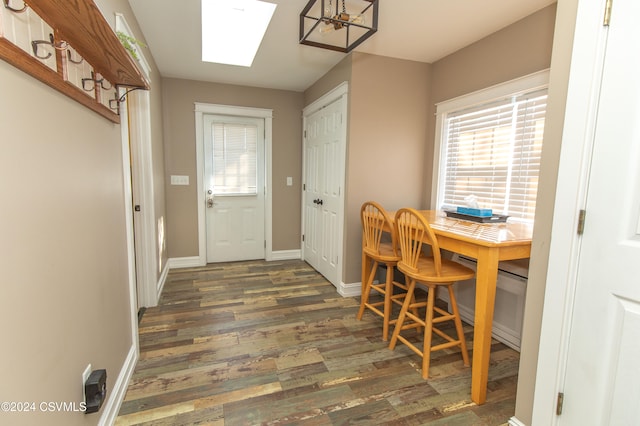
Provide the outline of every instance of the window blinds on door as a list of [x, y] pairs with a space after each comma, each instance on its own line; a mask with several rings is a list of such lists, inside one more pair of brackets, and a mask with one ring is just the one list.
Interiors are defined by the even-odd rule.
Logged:
[[213, 154], [214, 190], [216, 195], [237, 195], [256, 194], [257, 186], [257, 126], [245, 124], [215, 122], [213, 126]]

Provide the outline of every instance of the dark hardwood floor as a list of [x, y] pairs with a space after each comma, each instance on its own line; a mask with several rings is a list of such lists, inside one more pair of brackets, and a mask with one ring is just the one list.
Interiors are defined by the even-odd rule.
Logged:
[[[519, 356], [517, 352], [494, 340], [492, 350], [487, 403], [479, 407], [470, 400], [471, 368], [463, 366], [459, 351], [440, 351], [433, 353], [429, 380], [421, 379], [419, 357], [401, 343], [392, 352], [381, 338], [381, 318], [367, 312], [361, 321], [355, 320], [360, 298], [343, 298], [324, 278], [302, 261], [250, 262], [213, 264], [200, 268], [176, 270], [169, 274], [159, 306], [147, 309], [140, 323], [140, 358], [117, 420], [116, 425], [205, 425], [344, 425], [348, 424], [433, 425], [503, 425], [513, 416]], [[472, 328], [465, 325], [468, 346], [472, 351]]]

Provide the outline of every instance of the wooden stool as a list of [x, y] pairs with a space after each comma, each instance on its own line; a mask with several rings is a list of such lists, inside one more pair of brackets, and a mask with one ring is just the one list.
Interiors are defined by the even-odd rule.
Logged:
[[[400, 258], [397, 249], [395, 232], [391, 218], [385, 210], [376, 202], [368, 201], [361, 206], [361, 216], [363, 235], [363, 265], [361, 302], [357, 317], [360, 321], [366, 307], [376, 314], [383, 317], [383, 340], [388, 340], [389, 324], [393, 324], [396, 320], [391, 320], [392, 303], [402, 305], [407, 288], [404, 284], [393, 281], [394, 270]], [[386, 279], [384, 283], [377, 284], [373, 283], [377, 269], [380, 264], [386, 266]], [[383, 301], [368, 303], [371, 289], [383, 295]], [[391, 235], [391, 243], [380, 242], [385, 229]], [[368, 258], [373, 262], [369, 271], [365, 266], [365, 263]], [[394, 295], [394, 288], [398, 288], [402, 291]]]
[[[442, 259], [437, 239], [426, 219], [417, 210], [404, 208], [397, 211], [394, 222], [402, 259], [397, 264], [398, 269], [407, 276], [407, 293], [388, 348], [394, 349], [398, 339], [422, 357], [422, 377], [427, 380], [431, 352], [456, 346], [460, 347], [464, 365], [469, 366], [469, 359], [461, 321], [452, 285], [457, 281], [471, 279], [476, 275], [473, 270], [453, 261]], [[402, 330], [424, 327], [423, 347], [419, 348], [400, 334]], [[448, 290], [452, 313], [435, 306], [437, 288], [445, 286]], [[414, 296], [415, 287], [418, 282], [428, 288], [427, 302], [416, 302]], [[457, 337], [450, 336], [435, 326], [446, 321], [454, 321]], [[432, 332], [446, 339], [444, 343], [432, 347]], [[415, 314], [415, 309], [423, 307], [427, 309], [424, 320]], [[431, 246], [432, 256], [426, 256], [422, 251], [423, 243]]]

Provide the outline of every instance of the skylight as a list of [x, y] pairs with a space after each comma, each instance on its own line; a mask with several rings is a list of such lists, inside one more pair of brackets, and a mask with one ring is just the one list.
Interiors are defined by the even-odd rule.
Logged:
[[202, 61], [250, 67], [277, 5], [276, 4], [255, 0], [201, 0], [202, 18]]

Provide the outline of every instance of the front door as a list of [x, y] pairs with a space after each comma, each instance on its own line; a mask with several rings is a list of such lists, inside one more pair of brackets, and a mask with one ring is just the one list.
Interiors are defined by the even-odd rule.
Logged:
[[303, 209], [304, 239], [303, 245], [304, 259], [337, 287], [340, 279], [338, 267], [341, 243], [341, 210], [343, 194], [345, 159], [345, 121], [343, 105], [344, 99], [340, 98], [305, 118], [304, 179]]
[[260, 118], [237, 117], [207, 114], [203, 118], [204, 125], [205, 179], [204, 186], [206, 207], [207, 262], [235, 261], [265, 258], [265, 205], [264, 154], [265, 150], [264, 135], [264, 120]]
[[634, 53], [640, 42], [640, 27], [636, 24], [640, 16], [640, 3], [636, 0], [615, 0], [613, 6], [605, 57], [586, 206], [585, 226], [579, 264], [567, 362], [562, 415], [558, 417], [560, 424], [577, 425], [637, 425], [640, 420], [640, 369], [638, 365], [640, 358], [640, 91], [640, 56]]

